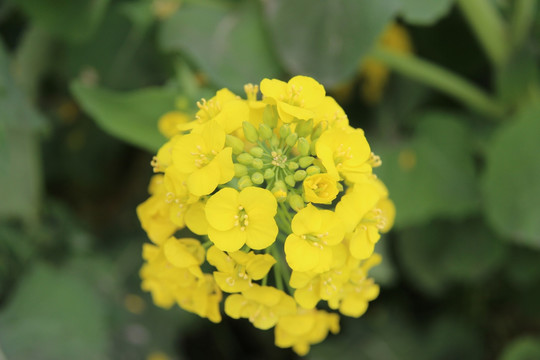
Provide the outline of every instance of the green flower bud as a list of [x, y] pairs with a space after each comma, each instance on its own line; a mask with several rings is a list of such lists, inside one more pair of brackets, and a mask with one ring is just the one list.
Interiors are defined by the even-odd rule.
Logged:
[[296, 183], [294, 179], [294, 176], [292, 175], [287, 175], [284, 180], [285, 180], [285, 183], [291, 187], [294, 187]]
[[243, 190], [245, 188], [253, 185], [249, 175], [245, 175], [238, 180], [238, 186], [239, 190]]
[[267, 125], [263, 123], [259, 125], [259, 132], [262, 139], [269, 139], [272, 137], [273, 133], [272, 129]]
[[267, 126], [271, 128], [275, 128], [277, 126], [278, 118], [277, 110], [275, 106], [273, 105], [267, 105], [264, 110], [263, 113], [263, 121]]
[[302, 137], [300, 137], [297, 142], [297, 147], [300, 154], [301, 155], [305, 156], [309, 154], [310, 150], [310, 144], [306, 138]]
[[312, 142], [310, 146], [310, 151], [311, 155], [315, 156], [316, 154], [316, 146], [317, 140], [316, 140], [312, 141]]
[[226, 146], [231, 147], [232, 149], [233, 154], [239, 155], [244, 149], [244, 142], [240, 139], [234, 136], [230, 135], [226, 135], [226, 140], [225, 142]]
[[234, 163], [234, 167], [235, 177], [237, 177], [239, 178], [244, 176], [248, 174], [248, 170], [246, 166], [238, 163]]
[[299, 166], [297, 162], [291, 161], [287, 163], [288, 167], [289, 170], [294, 171], [294, 170], [298, 169]]
[[299, 182], [304, 180], [307, 175], [307, 172], [304, 170], [299, 170], [294, 173], [294, 177], [295, 181]]
[[250, 123], [246, 121], [244, 121], [242, 125], [243, 125], [243, 129], [245, 138], [250, 142], [254, 143], [258, 141], [258, 139], [259, 135], [256, 128]]
[[242, 153], [237, 156], [237, 161], [242, 164], [247, 165], [251, 165], [251, 164], [253, 160], [253, 156], [248, 153]]
[[288, 146], [293, 147], [296, 143], [298, 139], [298, 135], [295, 133], [290, 133], [286, 138], [286, 140], [285, 141]]
[[264, 151], [261, 147], [256, 146], [256, 147], [251, 148], [249, 152], [250, 152], [251, 155], [257, 158], [259, 158], [263, 155]]
[[279, 130], [279, 134], [281, 138], [282, 139], [286, 139], [289, 134], [291, 133], [290, 127], [288, 124], [283, 124], [280, 128]]
[[309, 136], [312, 132], [313, 128], [313, 121], [314, 120], [310, 119], [306, 121], [304, 120], [300, 120], [297, 124], [295, 131], [298, 136], [301, 137], [305, 137]]
[[292, 209], [297, 212], [305, 207], [305, 204], [301, 196], [297, 194], [289, 194], [289, 196], [287, 198], [289, 204]]
[[259, 185], [263, 183], [264, 181], [263, 173], [262, 175], [260, 172], [256, 172], [251, 175], [251, 180], [254, 184]]
[[287, 190], [287, 186], [284, 181], [280, 180], [279, 180], [274, 183], [274, 189], [280, 189], [285, 191]]
[[327, 125], [326, 121], [322, 121], [318, 123], [313, 130], [311, 137], [312, 141], [318, 139], [324, 130], [326, 129]]
[[277, 202], [284, 202], [287, 198], [287, 189], [286, 185], [283, 181], [279, 180], [277, 181], [276, 181], [274, 186], [271, 191], [276, 198]]
[[265, 179], [270, 179], [274, 177], [275, 176], [275, 172], [271, 169], [266, 169], [263, 175]]
[[308, 167], [306, 170], [307, 175], [311, 176], [312, 175], [319, 174], [321, 170], [318, 166], [313, 165], [313, 166]]
[[300, 167], [305, 168], [313, 164], [314, 158], [310, 156], [305, 156], [301, 158], [300, 158], [298, 162], [300, 166]]
[[263, 168], [264, 164], [262, 160], [257, 158], [252, 161], [252, 165], [255, 169], [259, 169], [259, 170]]
[[280, 142], [279, 138], [278, 138], [274, 133], [270, 139], [270, 144], [274, 147], [278, 147]]

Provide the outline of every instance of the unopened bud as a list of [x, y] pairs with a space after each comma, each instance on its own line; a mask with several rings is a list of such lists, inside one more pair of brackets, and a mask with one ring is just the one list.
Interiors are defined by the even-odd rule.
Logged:
[[256, 172], [251, 175], [251, 180], [254, 184], [259, 185], [263, 183], [264, 181], [263, 173], [262, 175], [260, 172]]
[[313, 164], [314, 158], [310, 156], [304, 156], [298, 160], [299, 165], [303, 168], [307, 168], [309, 166]]
[[237, 161], [242, 164], [245, 165], [251, 165], [251, 164], [253, 160], [253, 156], [248, 153], [242, 153], [237, 156]]
[[290, 194], [287, 199], [290, 206], [293, 210], [297, 212], [305, 207], [305, 204], [301, 196], [297, 194]]
[[243, 125], [243, 129], [245, 138], [249, 141], [253, 143], [257, 142], [258, 140], [259, 135], [256, 128], [250, 123], [246, 121], [244, 121], [242, 125]]
[[274, 147], [278, 147], [280, 142], [279, 138], [278, 138], [274, 133], [270, 139], [270, 144]]
[[281, 138], [282, 139], [286, 139], [289, 134], [291, 133], [290, 127], [288, 124], [283, 124], [280, 128], [279, 130], [279, 134]]
[[273, 133], [272, 129], [267, 125], [264, 123], [259, 125], [259, 133], [262, 139], [269, 139], [272, 137]]
[[295, 181], [299, 182], [304, 180], [307, 175], [307, 172], [304, 170], [299, 170], [294, 173], [294, 177]]
[[298, 169], [299, 166], [298, 163], [293, 161], [289, 161], [287, 164], [289, 170], [293, 171], [297, 169]]
[[251, 148], [249, 152], [250, 152], [251, 155], [257, 158], [259, 158], [263, 155], [264, 151], [261, 147], [256, 146], [256, 147]]
[[271, 105], [267, 105], [264, 110], [263, 113], [263, 123], [267, 125], [267, 126], [271, 128], [275, 128], [277, 126], [278, 118], [277, 110], [275, 106]]
[[290, 133], [286, 138], [286, 144], [291, 147], [293, 147], [296, 143], [298, 139], [298, 135], [295, 133]]
[[300, 154], [300, 155], [305, 156], [309, 154], [310, 152], [310, 144], [306, 138], [302, 137], [300, 137], [297, 142], [297, 147]]
[[235, 136], [231, 135], [226, 135], [226, 140], [225, 142], [226, 146], [231, 147], [232, 149], [233, 154], [239, 155], [244, 149], [244, 142], [240, 139]]
[[242, 164], [236, 163], [234, 163], [234, 167], [235, 177], [237, 177], [239, 178], [244, 176], [248, 174], [248, 170], [246, 166]]
[[292, 175], [287, 175], [284, 180], [286, 184], [290, 186], [290, 187], [294, 187], [296, 182], [295, 183], [294, 176]]
[[275, 172], [271, 169], [266, 169], [263, 175], [265, 179], [270, 179], [274, 177], [275, 176]]
[[318, 139], [322, 133], [327, 127], [327, 125], [326, 121], [321, 121], [315, 126], [311, 135], [311, 137], [312, 141]]
[[318, 166], [313, 165], [313, 166], [308, 167], [306, 170], [307, 175], [311, 176], [312, 175], [319, 174], [321, 170]]
[[238, 180], [238, 186], [239, 190], [243, 190], [243, 189], [253, 185], [253, 184], [249, 175], [245, 175]]
[[313, 128], [313, 121], [314, 120], [311, 119], [307, 120], [301, 120], [297, 123], [295, 131], [298, 136], [301, 137], [305, 137], [309, 136], [312, 132]]
[[262, 160], [257, 158], [252, 161], [252, 165], [255, 169], [259, 169], [259, 170], [263, 168], [264, 164]]

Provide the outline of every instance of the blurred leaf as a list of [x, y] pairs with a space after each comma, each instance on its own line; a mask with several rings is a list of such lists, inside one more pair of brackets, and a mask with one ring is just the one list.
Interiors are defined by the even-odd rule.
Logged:
[[45, 29], [53, 35], [66, 40], [73, 41], [80, 41], [90, 37], [97, 26], [108, 5], [109, 0], [57, 0], [53, 1], [33, 0], [10, 0], [21, 7], [34, 24]]
[[371, 48], [385, 27], [392, 19], [399, 7], [398, 0], [361, 1], [353, 0], [327, 0], [323, 1], [299, 0], [294, 1], [284, 0], [264, 1], [266, 15], [277, 51], [287, 70], [292, 74], [300, 74], [312, 76], [325, 85], [331, 87], [350, 78], [357, 70], [362, 58]]
[[84, 86], [81, 82], [76, 81], [71, 84], [71, 91], [82, 107], [99, 125], [103, 130], [116, 137], [131, 144], [144, 148], [154, 153], [166, 140], [159, 132], [157, 128], [157, 122], [160, 117], [167, 112], [175, 109], [176, 93], [170, 88], [165, 87], [159, 88], [148, 88], [129, 92], [121, 93], [101, 88]]
[[237, 92], [242, 91], [243, 85], [250, 82], [255, 83], [266, 77], [275, 77], [279, 73], [280, 68], [267, 40], [258, 8], [255, 2], [247, 1], [235, 6], [230, 7], [223, 4], [214, 5], [190, 3], [186, 4], [174, 15], [163, 23], [159, 36], [160, 45], [164, 50], [184, 53], [191, 57], [212, 82]]
[[505, 102], [511, 105], [519, 104], [530, 100], [529, 94], [534, 87], [538, 88], [539, 74], [536, 62], [536, 58], [529, 49], [523, 49], [514, 53], [507, 63], [501, 69], [495, 73], [496, 77], [495, 76], [497, 91], [500, 99]]
[[24, 278], [8, 305], [0, 315], [0, 337], [2, 341], [2, 348], [8, 358], [12, 360], [27, 359], [42, 360], [73, 359], [106, 359], [107, 343], [106, 315], [102, 305], [89, 286], [68, 272], [57, 270], [45, 265], [41, 264], [35, 266], [32, 272]]
[[401, 15], [407, 23], [418, 25], [431, 25], [433, 24], [443, 17], [448, 14], [455, 0], [439, 0], [435, 1], [431, 0], [400, 0], [402, 4]]
[[421, 227], [403, 232], [398, 238], [398, 259], [403, 265], [411, 281], [414, 285], [431, 293], [437, 294], [444, 290], [446, 286], [456, 282], [467, 283], [473, 283], [485, 277], [500, 265], [505, 255], [504, 243], [490, 232], [481, 222], [472, 220], [465, 223], [443, 223], [435, 222], [425, 227]]
[[470, 140], [467, 127], [462, 124], [463, 120], [460, 116], [447, 113], [431, 111], [424, 114], [417, 119], [418, 123], [414, 136], [411, 140], [395, 146], [385, 143], [377, 144], [372, 148], [383, 159], [383, 166], [377, 169], [378, 176], [384, 181], [396, 206], [396, 227], [400, 227], [424, 223], [436, 218], [459, 218], [469, 214], [476, 209], [478, 202], [474, 165]]
[[515, 340], [506, 346], [499, 360], [533, 360], [540, 359], [540, 339], [531, 337], [522, 337]]
[[45, 121], [29, 102], [27, 98], [16, 85], [10, 73], [10, 64], [8, 56], [4, 51], [3, 45], [0, 41], [0, 200], [0, 217], [16, 217], [31, 221], [35, 220], [40, 207], [41, 193], [41, 178], [39, 136], [45, 127]]
[[484, 181], [485, 209], [489, 221], [492, 227], [502, 235], [511, 239], [518, 243], [540, 248], [540, 207], [538, 203], [540, 196], [540, 163], [537, 156], [540, 152], [540, 106], [536, 105], [522, 112], [512, 119], [512, 122], [501, 127], [495, 135], [487, 154], [487, 163]]

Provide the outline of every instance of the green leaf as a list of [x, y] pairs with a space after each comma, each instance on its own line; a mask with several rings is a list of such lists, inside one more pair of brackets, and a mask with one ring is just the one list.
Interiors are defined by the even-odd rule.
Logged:
[[495, 74], [496, 85], [499, 98], [506, 103], [510, 105], [521, 105], [522, 103], [531, 101], [531, 95], [539, 90], [539, 72], [536, 63], [536, 55], [529, 49], [522, 49], [512, 55], [508, 62], [498, 71]]
[[439, 0], [435, 1], [431, 0], [400, 0], [402, 4], [401, 15], [407, 23], [418, 25], [432, 25], [440, 19], [448, 14], [455, 0]]
[[167, 112], [175, 109], [176, 93], [171, 89], [166, 87], [160, 88], [149, 88], [122, 93], [96, 87], [87, 87], [80, 82], [76, 81], [71, 84], [71, 91], [81, 106], [98, 124], [104, 131], [118, 138], [136, 146], [155, 152], [166, 140], [164, 136], [159, 133], [157, 126], [158, 119]]
[[378, 175], [385, 183], [396, 206], [396, 228], [424, 223], [436, 218], [459, 218], [469, 214], [477, 208], [478, 198], [472, 149], [467, 127], [462, 124], [464, 120], [459, 116], [448, 113], [430, 111], [417, 118], [418, 123], [413, 139], [396, 145], [378, 144], [373, 145], [373, 151], [382, 157], [383, 164], [377, 171]]
[[534, 360], [540, 358], [540, 339], [528, 336], [519, 338], [513, 341], [508, 345], [505, 348], [499, 360]]
[[34, 267], [33, 271], [24, 278], [8, 305], [0, 315], [0, 337], [2, 341], [2, 348], [7, 358], [14, 360], [32, 359], [37, 360], [76, 359], [107, 359], [107, 334], [106, 315], [102, 304], [88, 285], [80, 279], [66, 271], [61, 271], [42, 264]]
[[487, 162], [483, 186], [485, 201], [484, 208], [491, 226], [502, 235], [518, 243], [538, 248], [540, 247], [540, 206], [538, 202], [540, 198], [540, 163], [537, 156], [540, 152], [540, 106], [536, 105], [518, 114], [511, 122], [498, 129], [487, 152]]
[[300, 0], [293, 1], [287, 0], [266, 1], [265, 13], [277, 51], [284, 65], [290, 73], [308, 75], [313, 77], [325, 85], [331, 87], [350, 78], [357, 70], [362, 57], [370, 50], [381, 33], [400, 7], [398, 0], [361, 1], [353, 0], [326, 0], [322, 1]]
[[159, 37], [160, 46], [165, 50], [184, 53], [194, 60], [203, 72], [207, 74], [211, 81], [220, 86], [229, 88], [237, 92], [241, 91], [246, 83], [259, 83], [264, 77], [274, 77], [280, 72], [280, 68], [267, 39], [257, 5], [251, 1], [247, 1], [237, 6], [229, 7], [224, 4], [218, 4], [214, 5], [189, 3], [184, 6], [173, 16], [164, 23], [160, 30]]
[[70, 41], [81, 41], [91, 36], [93, 32], [99, 24], [100, 20], [108, 5], [109, 0], [57, 0], [53, 1], [31, 0], [11, 0], [15, 3], [22, 9], [35, 25], [42, 27], [55, 36]]
[[398, 261], [402, 263], [411, 282], [417, 287], [433, 294], [441, 293], [449, 285], [456, 283], [472, 283], [482, 280], [500, 266], [504, 260], [505, 250], [504, 243], [494, 235], [479, 220], [471, 220], [464, 223], [435, 222], [426, 227], [415, 228], [402, 232], [397, 241], [397, 253]]

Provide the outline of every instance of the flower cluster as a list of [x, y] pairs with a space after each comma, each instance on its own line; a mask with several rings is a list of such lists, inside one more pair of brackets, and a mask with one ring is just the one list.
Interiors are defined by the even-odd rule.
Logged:
[[[380, 256], [372, 253], [381, 233], [387, 231], [393, 223], [394, 207], [383, 184], [371, 171], [382, 162], [372, 152], [362, 130], [350, 127], [346, 115], [333, 98], [326, 96], [323, 86], [310, 77], [298, 76], [287, 82], [265, 79], [259, 85], [245, 85], [246, 100], [225, 89], [220, 90], [211, 100], [198, 102], [199, 110], [193, 120], [173, 113], [163, 117], [159, 124], [171, 137], [151, 161], [155, 174], [149, 186], [150, 197], [137, 208], [139, 219], [153, 244], [145, 244], [143, 252], [145, 263], [141, 270], [142, 288], [150, 292], [156, 305], [167, 308], [175, 304], [215, 323], [221, 320], [221, 303], [224, 298], [223, 312], [233, 318], [246, 318], [258, 329], [274, 328], [276, 346], [291, 347], [299, 354], [306, 354], [311, 344], [322, 341], [329, 332], [339, 332], [339, 315], [316, 308], [321, 302], [347, 316], [360, 317], [366, 310], [369, 302], [378, 296], [379, 288], [368, 275], [369, 269], [380, 261]], [[192, 234], [190, 238], [179, 238], [178, 232], [186, 227]]]

